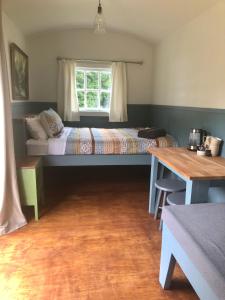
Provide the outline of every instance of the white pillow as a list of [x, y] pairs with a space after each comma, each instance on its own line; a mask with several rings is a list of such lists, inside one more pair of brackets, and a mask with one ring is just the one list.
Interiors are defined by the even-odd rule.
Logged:
[[31, 138], [38, 140], [47, 140], [48, 138], [48, 136], [43, 127], [40, 121], [40, 117], [38, 116], [36, 117], [26, 118], [26, 122], [27, 128]]

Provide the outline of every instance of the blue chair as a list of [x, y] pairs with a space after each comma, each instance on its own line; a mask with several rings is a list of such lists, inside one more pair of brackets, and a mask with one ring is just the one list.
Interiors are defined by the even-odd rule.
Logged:
[[[156, 181], [155, 186], [158, 190], [158, 195], [156, 203], [155, 210], [154, 219], [157, 219], [158, 217], [159, 210], [163, 208], [166, 205], [167, 197], [169, 194], [178, 192], [185, 191], [186, 187], [186, 186], [185, 182], [175, 179], [170, 179], [164, 178]], [[159, 228], [161, 231], [162, 227], [162, 222], [160, 217], [160, 226]], [[162, 197], [162, 203], [160, 207], [160, 205], [161, 199]]]
[[172, 193], [167, 196], [167, 204], [172, 205], [185, 205], [185, 197], [186, 193], [184, 192], [175, 192], [177, 193]]

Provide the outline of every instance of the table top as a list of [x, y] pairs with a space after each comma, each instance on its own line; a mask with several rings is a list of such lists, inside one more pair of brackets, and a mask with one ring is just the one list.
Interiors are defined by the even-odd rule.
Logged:
[[19, 159], [18, 160], [16, 166], [17, 164], [17, 168], [28, 169], [32, 169], [36, 168], [39, 163], [40, 163], [41, 159], [41, 157], [37, 157], [39, 156], [35, 157], [27, 157]]
[[149, 148], [148, 152], [159, 159], [161, 162], [165, 164], [177, 173], [181, 175], [185, 178], [191, 180], [225, 180], [225, 158], [221, 157], [215, 157], [197, 156], [196, 152], [189, 151], [185, 148], [177, 148]]

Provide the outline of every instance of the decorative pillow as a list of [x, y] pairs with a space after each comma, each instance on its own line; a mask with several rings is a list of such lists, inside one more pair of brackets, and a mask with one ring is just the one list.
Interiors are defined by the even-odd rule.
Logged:
[[41, 124], [39, 115], [34, 117], [28, 117], [24, 120], [26, 120], [26, 124], [30, 137], [37, 140], [46, 140], [48, 137], [42, 125]]
[[50, 108], [50, 109], [47, 110], [42, 112], [40, 115], [40, 119], [41, 123], [45, 130], [48, 136], [52, 138], [53, 137], [55, 137], [59, 135], [64, 127], [64, 126], [60, 117], [54, 110]]

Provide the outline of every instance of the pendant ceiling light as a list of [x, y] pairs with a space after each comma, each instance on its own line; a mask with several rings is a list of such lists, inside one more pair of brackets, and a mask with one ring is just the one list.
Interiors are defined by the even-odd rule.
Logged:
[[99, 0], [99, 3], [96, 18], [95, 16], [94, 29], [94, 33], [98, 34], [102, 34], [106, 33], [106, 28], [104, 19], [102, 6], [101, 4], [101, 0]]

